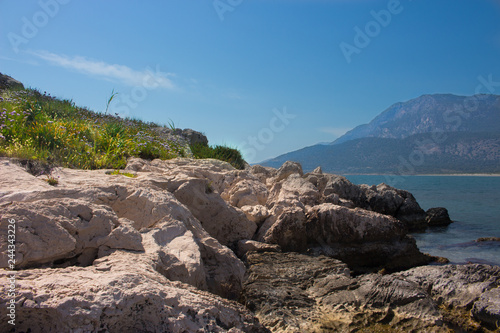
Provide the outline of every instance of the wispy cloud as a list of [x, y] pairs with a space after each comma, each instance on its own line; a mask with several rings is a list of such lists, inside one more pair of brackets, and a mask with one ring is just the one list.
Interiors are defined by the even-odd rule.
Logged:
[[343, 135], [348, 131], [352, 129], [353, 128], [347, 128], [329, 127], [323, 127], [319, 129], [321, 130], [320, 131], [324, 133], [331, 134], [336, 137], [339, 137]]
[[44, 60], [53, 65], [78, 71], [85, 74], [112, 81], [117, 81], [130, 86], [136, 86], [151, 85], [154, 83], [155, 87], [160, 87], [166, 89], [176, 89], [175, 85], [169, 77], [175, 76], [170, 73], [160, 72], [158, 68], [154, 70], [149, 68], [141, 71], [135, 70], [127, 66], [116, 64], [109, 64], [102, 61], [92, 60], [82, 56], [69, 56], [56, 54], [46, 51], [29, 52], [39, 58]]

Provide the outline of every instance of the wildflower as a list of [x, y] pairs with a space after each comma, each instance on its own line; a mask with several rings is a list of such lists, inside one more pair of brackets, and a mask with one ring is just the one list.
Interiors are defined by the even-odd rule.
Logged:
[[48, 121], [48, 123], [53, 123], [53, 121]]

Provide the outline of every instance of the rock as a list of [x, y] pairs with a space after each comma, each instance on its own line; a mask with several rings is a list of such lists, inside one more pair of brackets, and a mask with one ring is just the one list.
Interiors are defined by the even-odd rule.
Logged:
[[265, 206], [260, 205], [256, 205], [254, 206], [245, 206], [241, 207], [241, 209], [245, 214], [248, 219], [256, 223], [259, 228], [265, 220], [270, 216], [270, 212], [269, 211]]
[[261, 252], [281, 252], [281, 248], [277, 245], [269, 244], [255, 241], [251, 240], [240, 240], [238, 243], [238, 255], [239, 257], [243, 257], [246, 253], [250, 251]]
[[479, 238], [474, 242], [479, 242], [477, 243], [484, 242], [500, 242], [500, 237], [481, 237], [483, 238]]
[[23, 90], [24, 88], [23, 84], [20, 82], [7, 75], [0, 73], [0, 89], [10, 89]]
[[353, 268], [370, 267], [378, 269], [384, 267], [391, 270], [405, 269], [430, 262], [430, 258], [420, 253], [414, 240], [406, 235], [406, 231], [402, 223], [396, 219], [389, 216], [357, 208], [352, 209], [331, 204], [322, 204], [314, 207], [308, 211], [306, 224], [307, 240], [310, 246], [315, 246], [317, 251], [341, 260], [347, 263]]
[[426, 211], [426, 221], [429, 226], [446, 226], [452, 223], [453, 222], [450, 218], [447, 209], [442, 207], [439, 207], [435, 208], [430, 208], [430, 209]]
[[390, 274], [367, 274], [353, 277], [347, 266], [340, 261], [323, 256], [310, 256], [294, 253], [258, 253], [252, 252], [247, 255], [247, 279], [244, 285], [242, 300], [247, 307], [255, 312], [260, 321], [274, 332], [394, 332], [412, 331], [417, 332], [486, 331], [474, 318], [482, 320], [484, 324], [492, 325], [498, 313], [498, 268], [485, 265], [445, 266], [430, 266], [414, 268], [407, 271]]
[[191, 129], [184, 129], [181, 134], [187, 141], [189, 145], [193, 146], [199, 144], [204, 146], [208, 146], [208, 140], [206, 136], [200, 132], [195, 131]]
[[298, 174], [299, 176], [303, 176], [303, 172], [302, 167], [299, 163], [290, 161], [287, 161], [278, 169], [275, 181], [278, 182], [285, 179], [289, 176], [293, 174]]
[[295, 253], [251, 253], [247, 254], [247, 263], [250, 267], [242, 296], [242, 301], [250, 310], [254, 312], [261, 322], [273, 332], [312, 332], [312, 322], [321, 315], [316, 309], [317, 302], [309, 295], [308, 290], [314, 282], [313, 278], [319, 278], [331, 275], [349, 276], [349, 270], [346, 265], [337, 260], [325, 257], [312, 257]]
[[500, 321], [500, 289], [498, 287], [485, 292], [481, 295], [479, 299], [475, 302], [471, 312], [474, 317], [479, 321], [487, 325], [493, 329], [498, 329]]
[[[96, 332], [100, 331], [113, 332], [228, 332], [232, 327], [240, 332], [268, 332], [247, 309], [236, 303], [196, 289], [189, 285], [178, 282], [173, 282], [155, 272], [153, 263], [142, 254], [116, 250], [111, 255], [95, 261], [93, 266], [50, 269], [30, 269], [18, 271], [16, 275], [16, 332]], [[13, 327], [3, 319], [0, 323], [0, 331], [7, 332]], [[7, 299], [7, 288], [0, 288], [0, 299]], [[7, 306], [1, 306], [0, 314], [3, 318], [7, 318]], [[10, 273], [0, 271], [0, 279], [5, 282]]]
[[[16, 178], [18, 182], [14, 184], [4, 177], [0, 181], [1, 189], [5, 183], [9, 186], [0, 198], [2, 209], [1, 229], [6, 231], [9, 218], [18, 221], [18, 268], [78, 265], [82, 266], [91, 265], [95, 259], [107, 256], [115, 249], [124, 249], [144, 252], [155, 264], [157, 272], [173, 281], [181, 281], [228, 298], [238, 298], [245, 269], [243, 264], [232, 251], [210, 236], [191, 212], [170, 193], [160, 188], [171, 183], [163, 175], [163, 169], [152, 172], [137, 171], [137, 178], [107, 175], [104, 170], [90, 171], [62, 169], [57, 171], [61, 178], [58, 187], [35, 186], [46, 182], [30, 175]], [[238, 217], [250, 224], [242, 212], [238, 212], [214, 194], [214, 198], [205, 198], [208, 203], [218, 205], [225, 217]], [[7, 164], [0, 164], [2, 174], [28, 174], [22, 168]], [[0, 242], [1, 253], [6, 253], [7, 243], [3, 238]], [[191, 185], [192, 178], [186, 177], [184, 184]], [[141, 163], [145, 167], [154, 167], [153, 163]], [[6, 267], [5, 255], [0, 262]], [[243, 234], [246, 239], [252, 236], [252, 230], [249, 235]], [[206, 183], [206, 179], [201, 179], [201, 185]], [[228, 219], [229, 224], [235, 220]]]
[[248, 206], [265, 205], [267, 201], [268, 197], [268, 191], [265, 185], [257, 180], [244, 179], [231, 186], [221, 194], [221, 197], [228, 202], [232, 206], [240, 208], [244, 206]]
[[173, 192], [176, 198], [182, 203], [187, 206], [192, 213], [201, 223], [203, 227], [211, 236], [215, 238], [223, 245], [230, 245], [242, 239], [251, 239], [256, 231], [257, 227], [256, 223], [247, 219], [244, 213], [240, 210], [227, 204], [218, 194], [211, 191], [206, 181], [202, 179], [197, 178], [187, 180], [176, 190]]
[[258, 240], [267, 243], [279, 245], [284, 251], [294, 251], [299, 252], [307, 250], [307, 236], [305, 222], [306, 224], [306, 217], [303, 209], [291, 206], [293, 207], [284, 208], [278, 217], [271, 216], [273, 217], [268, 218], [259, 231]]
[[259, 165], [252, 165], [249, 170], [251, 174], [257, 177], [263, 184], [267, 184], [268, 180], [272, 179], [277, 176], [276, 175], [278, 171], [275, 169], [270, 167], [266, 167]]
[[323, 173], [321, 166], [319, 166], [313, 170], [312, 173], [314, 174], [318, 174], [322, 175]]
[[298, 176], [292, 174], [284, 181], [275, 183], [271, 189], [269, 195], [267, 205], [270, 209], [273, 209], [273, 214], [278, 215], [284, 207], [296, 206], [298, 207], [313, 206], [318, 203], [320, 194], [316, 187], [306, 180]]
[[[0, 227], [7, 235], [8, 220], [14, 220], [17, 228], [16, 237], [16, 268], [22, 268], [53, 264], [65, 260], [76, 260], [85, 251], [92, 250], [97, 254], [98, 248], [105, 243], [111, 245], [118, 245], [109, 239], [110, 234], [119, 224], [118, 218], [108, 207], [90, 204], [79, 200], [65, 199], [58, 200], [40, 200], [33, 203], [15, 202], [3, 209]], [[5, 239], [0, 244], [2, 255], [0, 262], [0, 267], [7, 268], [7, 243]], [[118, 246], [134, 250], [140, 245], [140, 239], [138, 244], [129, 244], [125, 241]], [[116, 231], [112, 237], [114, 239], [125, 235]]]

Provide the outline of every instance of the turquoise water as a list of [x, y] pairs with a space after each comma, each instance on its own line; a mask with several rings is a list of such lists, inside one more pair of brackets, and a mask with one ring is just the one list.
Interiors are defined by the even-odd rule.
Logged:
[[365, 175], [347, 175], [348, 180], [356, 184], [367, 184], [371, 185], [383, 182], [392, 186], [410, 191], [415, 197], [424, 210], [433, 207], [444, 207], [448, 209], [451, 218], [454, 222], [450, 226], [429, 229], [425, 232], [412, 234], [416, 241], [421, 251], [432, 255], [445, 257], [454, 263], [461, 263], [470, 262], [500, 265], [500, 242], [494, 242], [476, 243], [475, 240], [481, 237], [500, 237], [500, 177], [474, 176], [408, 176], [400, 177]]

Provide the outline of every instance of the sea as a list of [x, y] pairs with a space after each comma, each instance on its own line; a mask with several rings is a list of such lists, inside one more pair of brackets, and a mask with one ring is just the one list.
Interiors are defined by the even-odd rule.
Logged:
[[477, 238], [488, 237], [500, 237], [500, 177], [496, 176], [395, 176], [373, 175], [344, 175], [347, 179], [356, 184], [379, 184], [383, 182], [391, 186], [411, 192], [424, 210], [434, 207], [444, 207], [448, 209], [450, 217], [454, 222], [446, 227], [438, 227], [430, 228], [423, 232], [412, 234], [421, 252], [428, 253], [432, 255], [448, 258], [451, 263], [484, 263], [500, 266], [500, 242], [476, 242]]

